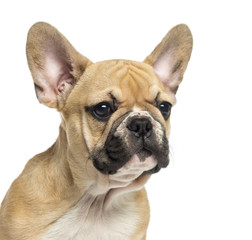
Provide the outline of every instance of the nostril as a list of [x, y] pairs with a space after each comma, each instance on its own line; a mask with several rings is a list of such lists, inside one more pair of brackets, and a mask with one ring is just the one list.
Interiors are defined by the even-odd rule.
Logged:
[[135, 118], [130, 121], [130, 122], [127, 126], [127, 127], [130, 131], [134, 133], [135, 136], [139, 138], [142, 137], [150, 137], [152, 130], [152, 125], [149, 119], [145, 118]]

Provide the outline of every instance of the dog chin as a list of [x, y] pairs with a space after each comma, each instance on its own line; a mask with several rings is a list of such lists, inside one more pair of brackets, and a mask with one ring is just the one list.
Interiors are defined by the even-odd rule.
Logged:
[[151, 155], [147, 156], [144, 160], [140, 158], [139, 159], [139, 154], [135, 154], [124, 166], [119, 169], [118, 169], [116, 173], [112, 175], [110, 175], [110, 183], [112, 187], [113, 188], [124, 187], [130, 184], [140, 177], [142, 175], [147, 172], [151, 171], [151, 170], [156, 168], [157, 164], [157, 160]]

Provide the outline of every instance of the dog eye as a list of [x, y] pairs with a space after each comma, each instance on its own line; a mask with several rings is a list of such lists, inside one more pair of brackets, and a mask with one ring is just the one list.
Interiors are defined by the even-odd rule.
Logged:
[[171, 110], [172, 105], [168, 102], [162, 102], [158, 107], [165, 120], [167, 120], [169, 118]]
[[98, 104], [93, 107], [93, 111], [92, 112], [94, 117], [101, 121], [107, 121], [112, 114], [113, 112], [112, 108], [109, 102], [102, 102]]

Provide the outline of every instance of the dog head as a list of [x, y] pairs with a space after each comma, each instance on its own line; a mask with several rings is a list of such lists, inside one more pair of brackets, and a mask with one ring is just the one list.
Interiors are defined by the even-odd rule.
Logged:
[[62, 125], [67, 143], [68, 155], [71, 167], [77, 172], [81, 172], [81, 167], [85, 168], [87, 160], [92, 162], [92, 167], [104, 175], [115, 175], [132, 167], [140, 173], [154, 173], [167, 166], [169, 162], [169, 149], [168, 140], [170, 125], [169, 120], [171, 109], [175, 102], [175, 95], [181, 82], [191, 54], [192, 44], [192, 37], [190, 31], [186, 25], [179, 25], [173, 28], [149, 56], [142, 63], [124, 60], [113, 60], [94, 63], [77, 52], [64, 36], [53, 27], [45, 23], [36, 23], [29, 31], [27, 43], [27, 54], [28, 62], [34, 81], [37, 97], [40, 102], [50, 107], [57, 108], [62, 117]]

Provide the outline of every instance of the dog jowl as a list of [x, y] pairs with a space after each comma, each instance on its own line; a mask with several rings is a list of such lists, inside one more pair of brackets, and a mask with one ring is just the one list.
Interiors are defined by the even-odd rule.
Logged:
[[48, 150], [35, 156], [29, 160], [20, 176], [13, 182], [2, 203], [0, 211], [0, 240], [94, 240], [98, 239], [109, 240], [145, 240], [149, 220], [149, 205], [144, 185], [152, 174], [167, 166], [169, 162], [169, 140], [171, 110], [176, 101], [175, 95], [183, 78], [192, 50], [192, 34], [186, 25], [179, 25], [170, 30], [153, 52], [142, 62], [126, 60], [111, 60], [94, 63], [79, 53], [58, 30], [46, 23], [36, 23], [29, 31], [27, 41], [27, 55], [28, 63], [34, 82], [37, 97], [40, 103], [59, 111], [62, 119], [57, 140]]

